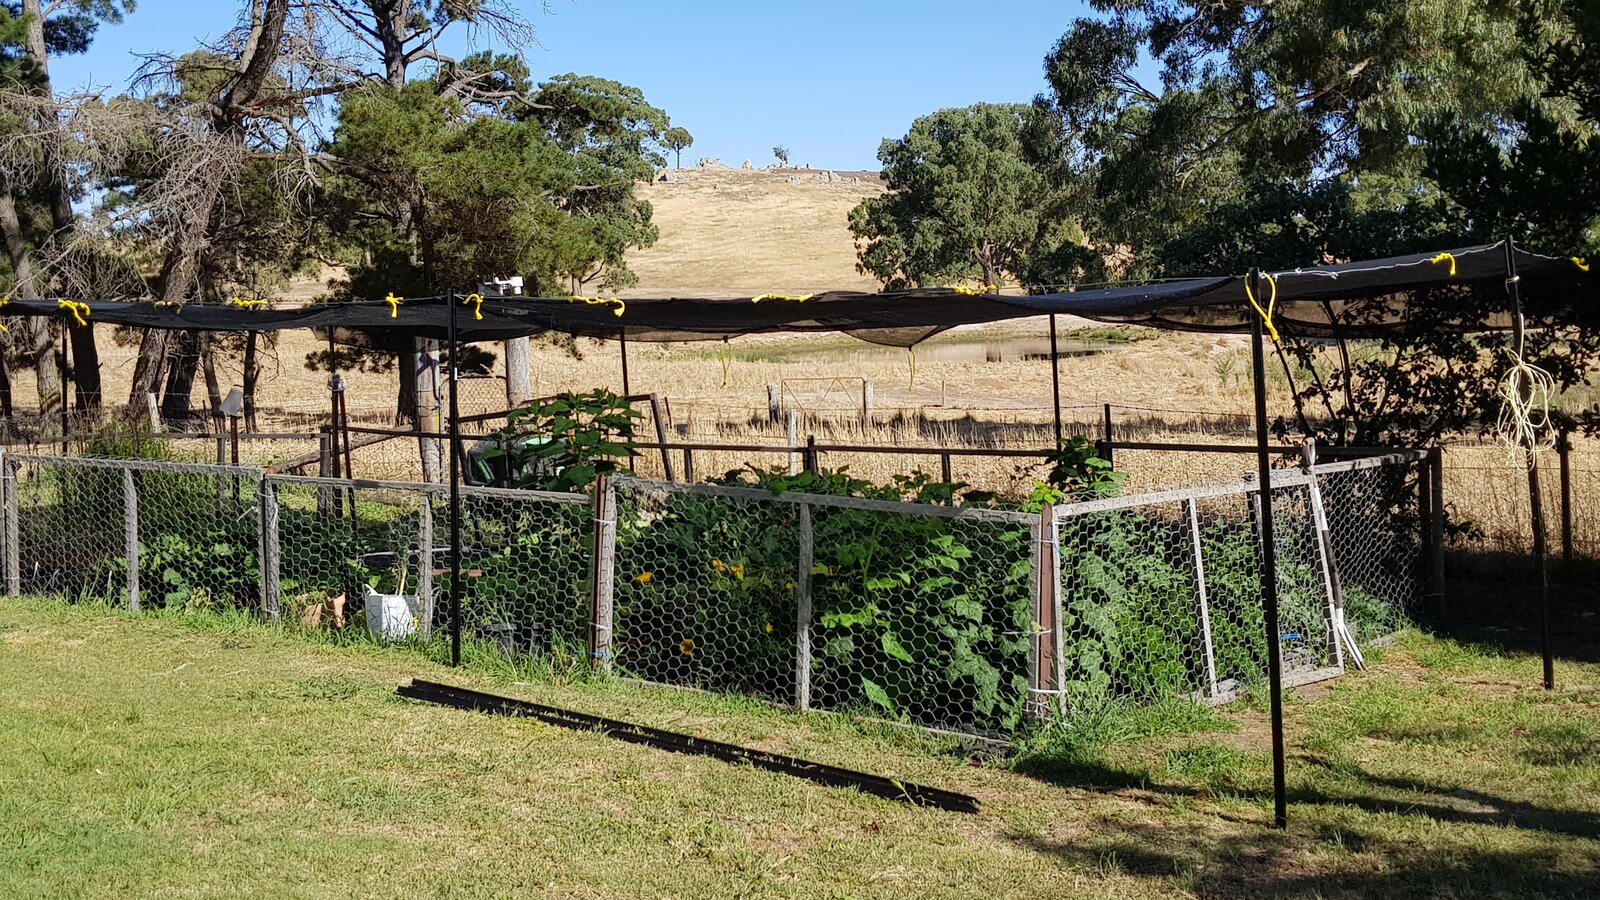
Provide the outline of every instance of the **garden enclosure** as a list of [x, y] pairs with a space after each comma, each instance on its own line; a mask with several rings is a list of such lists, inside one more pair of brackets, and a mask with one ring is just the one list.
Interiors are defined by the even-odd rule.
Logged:
[[[1234, 484], [1024, 509], [901, 502], [623, 477], [605, 480], [592, 496], [463, 486], [461, 571], [447, 569], [446, 485], [287, 476], [247, 467], [12, 454], [4, 456], [4, 564], [8, 593], [51, 593], [140, 607], [250, 609], [291, 624], [343, 593], [358, 616], [365, 588], [415, 597], [415, 641], [438, 640], [452, 625], [445, 598], [451, 577], [462, 578], [461, 633], [501, 652], [658, 684], [745, 694], [804, 709], [850, 711], [961, 733], [1001, 736], [1028, 720], [1124, 703], [1225, 700], [1265, 680], [1267, 646], [1260, 598], [1258, 484]], [[1423, 601], [1434, 519], [1426, 455], [1401, 453], [1275, 473], [1271, 486], [1278, 544], [1284, 669], [1288, 684], [1330, 678], [1343, 670], [1353, 646], [1390, 632]]]

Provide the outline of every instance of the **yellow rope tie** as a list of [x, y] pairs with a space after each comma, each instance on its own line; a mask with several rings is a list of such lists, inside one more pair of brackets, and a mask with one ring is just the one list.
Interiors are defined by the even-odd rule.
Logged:
[[391, 318], [397, 318], [399, 308], [403, 302], [403, 298], [395, 295], [391, 292], [386, 295], [383, 301], [389, 305], [391, 312]]
[[[0, 309], [9, 304], [10, 300], [9, 295], [0, 298]], [[0, 333], [9, 333], [9, 329], [2, 323], [0, 323]]]
[[753, 303], [759, 303], [765, 301], [773, 301], [804, 302], [816, 295], [810, 293], [802, 295], [790, 295], [775, 293], [768, 293], [755, 296], [751, 301]]
[[175, 314], [180, 314], [184, 304], [180, 301], [161, 300], [153, 302], [153, 307], [161, 309], [171, 309], [175, 310]]
[[570, 302], [579, 302], [591, 305], [615, 305], [614, 315], [621, 317], [624, 313], [626, 305], [621, 299], [613, 297], [609, 298], [598, 297], [592, 298], [574, 294], [570, 298]]
[[252, 310], [264, 307], [268, 301], [258, 299], [256, 300], [245, 300], [235, 296], [230, 302], [230, 305], [237, 308], [247, 310]]
[[484, 299], [481, 294], [474, 293], [467, 296], [462, 301], [463, 305], [472, 305], [475, 320], [481, 321], [483, 317], [481, 310]]
[[1275, 343], [1279, 342], [1280, 336], [1273, 319], [1277, 297], [1277, 287], [1275, 278], [1271, 275], [1263, 273], [1262, 277], [1270, 288], [1269, 300], [1265, 309], [1260, 305], [1250, 286], [1249, 280], [1245, 281], [1245, 293], [1250, 304], [1261, 317], [1267, 331]]
[[63, 299], [58, 301], [58, 307], [63, 310], [69, 311], [79, 326], [87, 326], [91, 310], [87, 304], [69, 300]]
[[977, 289], [960, 286], [954, 286], [949, 289], [956, 293], [965, 296], [980, 296], [997, 292], [999, 288], [994, 284], [989, 284]]
[[1585, 258], [1575, 256], [1570, 259], [1576, 267], [1582, 272], [1586, 273], [1590, 271], [1590, 266]]
[[1430, 259], [1429, 262], [1436, 265], [1446, 262], [1450, 264], [1449, 277], [1456, 277], [1457, 273], [1457, 259], [1452, 253], [1446, 252], [1441, 252]]

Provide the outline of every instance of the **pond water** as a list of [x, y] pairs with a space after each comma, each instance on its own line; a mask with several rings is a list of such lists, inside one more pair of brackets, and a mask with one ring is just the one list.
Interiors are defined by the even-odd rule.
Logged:
[[[916, 357], [919, 362], [945, 362], [968, 363], [1050, 360], [1050, 343], [1047, 337], [978, 340], [942, 339], [935, 338], [916, 347]], [[774, 355], [777, 361], [790, 362], [839, 364], [905, 359], [906, 349], [859, 342], [847, 347], [810, 348], [798, 347], [792, 352], [779, 352]], [[1059, 340], [1057, 358], [1087, 357], [1115, 350], [1124, 345], [1118, 343]]]

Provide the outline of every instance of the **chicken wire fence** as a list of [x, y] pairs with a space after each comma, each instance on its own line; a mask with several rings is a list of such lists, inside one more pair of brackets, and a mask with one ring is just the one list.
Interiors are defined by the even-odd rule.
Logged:
[[[451, 624], [446, 602], [453, 578], [460, 578], [462, 638], [503, 654], [594, 666], [624, 679], [751, 696], [803, 709], [853, 712], [968, 734], [1005, 735], [1027, 720], [1114, 702], [1223, 701], [1264, 680], [1268, 656], [1260, 597], [1258, 488], [1246, 483], [1076, 503], [1033, 511], [906, 503], [617, 477], [592, 496], [463, 486], [460, 571], [451, 572], [445, 485], [267, 474], [255, 468], [9, 454], [4, 461], [4, 557], [9, 593], [48, 593], [139, 606], [249, 609], [306, 626], [341, 617], [387, 639], [440, 640]], [[1287, 684], [1318, 680], [1341, 672], [1348, 655], [1339, 624], [1358, 643], [1392, 631], [1421, 600], [1423, 541], [1417, 456], [1401, 456], [1275, 473], [1271, 489], [1278, 555], [1282, 656]]]

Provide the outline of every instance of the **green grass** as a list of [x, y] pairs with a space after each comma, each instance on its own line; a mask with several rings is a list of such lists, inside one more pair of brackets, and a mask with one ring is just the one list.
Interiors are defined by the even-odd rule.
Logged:
[[[947, 741], [832, 716], [799, 716], [744, 700], [599, 682], [562, 668], [512, 667], [475, 651], [471, 668], [451, 673], [417, 650], [294, 635], [235, 616], [159, 613], [137, 617], [93, 607], [16, 599], [0, 603], [0, 896], [884, 897], [1587, 896], [1600, 889], [1600, 666], [1561, 661], [1559, 691], [1538, 691], [1538, 660], [1410, 634], [1385, 652], [1375, 668], [1289, 699], [1291, 828], [1272, 831], [1265, 717], [1249, 705], [1215, 712], [1177, 704], [1144, 711], [1109, 708], [1026, 738], [1013, 758], [972, 764]], [[985, 807], [977, 817], [914, 808], [707, 759], [676, 756], [591, 735], [398, 700], [392, 688], [411, 676], [429, 677], [974, 793]]]

